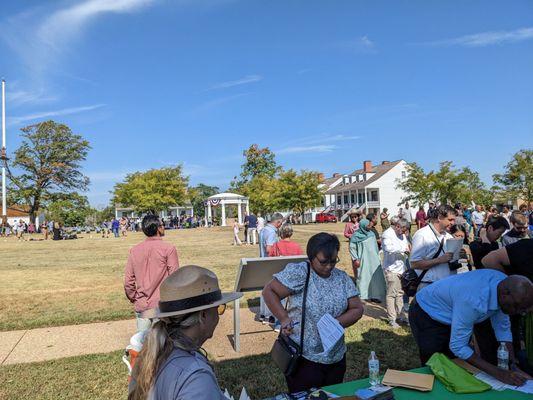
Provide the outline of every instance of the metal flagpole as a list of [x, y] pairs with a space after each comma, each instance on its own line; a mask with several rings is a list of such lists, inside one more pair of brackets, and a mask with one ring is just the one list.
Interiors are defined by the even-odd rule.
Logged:
[[2, 169], [2, 218], [7, 217], [6, 180], [5, 162], [7, 158], [6, 153], [6, 129], [5, 106], [5, 81], [6, 80], [2, 79], [2, 147], [1, 151]]

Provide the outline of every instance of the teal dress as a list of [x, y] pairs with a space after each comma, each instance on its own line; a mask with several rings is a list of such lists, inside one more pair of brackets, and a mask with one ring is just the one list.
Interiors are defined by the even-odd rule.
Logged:
[[366, 225], [360, 226], [359, 235], [354, 234], [351, 239], [349, 247], [350, 253], [353, 260], [359, 260], [360, 262], [356, 284], [360, 294], [360, 298], [364, 300], [376, 299], [384, 302], [386, 293], [386, 284], [379, 254], [379, 251], [375, 235], [370, 231], [366, 229]]

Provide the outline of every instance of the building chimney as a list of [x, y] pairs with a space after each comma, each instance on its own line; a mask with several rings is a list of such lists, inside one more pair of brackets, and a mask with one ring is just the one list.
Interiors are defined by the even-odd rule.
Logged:
[[333, 177], [336, 178], [340, 177], [340, 173], [333, 173]]
[[365, 173], [370, 172], [371, 172], [372, 166], [372, 162], [369, 160], [365, 160], [363, 164], [363, 169]]
[[389, 161], [382, 161], [382, 163], [380, 164], [385, 165], [390, 163], [390, 161]]
[[323, 173], [318, 173], [318, 178], [319, 182], [323, 182], [325, 179], [325, 177]]

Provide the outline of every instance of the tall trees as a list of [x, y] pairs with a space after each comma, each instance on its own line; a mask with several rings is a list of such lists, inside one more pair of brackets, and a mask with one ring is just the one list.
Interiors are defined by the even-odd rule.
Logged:
[[409, 194], [402, 199], [402, 202], [411, 201], [417, 205], [421, 205], [431, 200], [441, 204], [454, 204], [459, 202], [469, 204], [473, 201], [482, 204], [488, 204], [492, 203], [492, 196], [479, 177], [479, 174], [466, 167], [459, 169], [455, 167], [451, 161], [445, 161], [440, 163], [439, 170], [426, 172], [416, 163], [407, 164], [407, 178], [397, 184], [397, 188], [401, 189]]
[[8, 175], [11, 183], [12, 199], [17, 199], [29, 206], [30, 219], [34, 223], [38, 211], [42, 208], [46, 201], [52, 199], [54, 194], [60, 192], [65, 194], [77, 191], [85, 191], [89, 184], [89, 179], [81, 171], [81, 162], [85, 160], [90, 148], [89, 142], [83, 139], [80, 135], [74, 134], [68, 126], [50, 120], [22, 128], [22, 145], [14, 152], [15, 156], [11, 166], [6, 163]]
[[280, 209], [286, 209], [291, 210], [300, 215], [304, 214], [305, 210], [317, 206], [321, 201], [322, 194], [318, 186], [320, 183], [319, 174], [315, 172], [302, 170], [299, 174], [294, 170], [290, 170], [281, 172], [278, 181], [278, 192], [276, 196], [277, 204]]
[[205, 216], [205, 210], [204, 201], [209, 197], [218, 193], [219, 192], [219, 188], [215, 186], [211, 186], [201, 183], [196, 186], [189, 189], [189, 196], [196, 216], [203, 217]]
[[504, 168], [504, 173], [493, 175], [493, 179], [500, 196], [514, 199], [518, 198], [524, 200], [528, 204], [533, 202], [533, 150], [529, 149], [523, 149], [514, 154], [512, 158]]
[[61, 194], [54, 196], [54, 199], [50, 201], [46, 208], [46, 213], [47, 219], [60, 222], [66, 226], [81, 226], [85, 224], [88, 217], [95, 213], [95, 210], [90, 207], [87, 197], [75, 193], [71, 193], [65, 195]]
[[175, 205], [184, 203], [187, 196], [187, 190], [188, 178], [183, 176], [182, 171], [182, 165], [172, 167], [167, 167], [159, 169], [152, 169], [145, 172], [137, 172], [127, 175], [124, 181], [116, 184], [113, 191], [113, 203], [134, 208], [137, 212], [147, 212], [156, 213]]

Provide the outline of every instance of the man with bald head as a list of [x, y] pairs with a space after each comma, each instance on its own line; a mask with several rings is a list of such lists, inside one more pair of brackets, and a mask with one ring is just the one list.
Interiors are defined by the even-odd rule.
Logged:
[[[513, 385], [522, 385], [526, 379], [533, 379], [516, 368], [511, 333], [509, 315], [521, 314], [533, 307], [533, 284], [528, 278], [516, 275], [508, 277], [500, 271], [486, 269], [453, 276], [437, 281], [418, 292], [410, 308], [409, 319], [414, 337], [419, 348], [421, 363], [425, 364], [434, 353], [441, 352], [452, 358], [459, 357], [503, 382]], [[509, 356], [512, 368], [508, 370], [501, 369], [475, 353], [469, 344], [475, 325], [489, 319], [494, 330], [497, 340], [506, 344], [509, 351]]]

